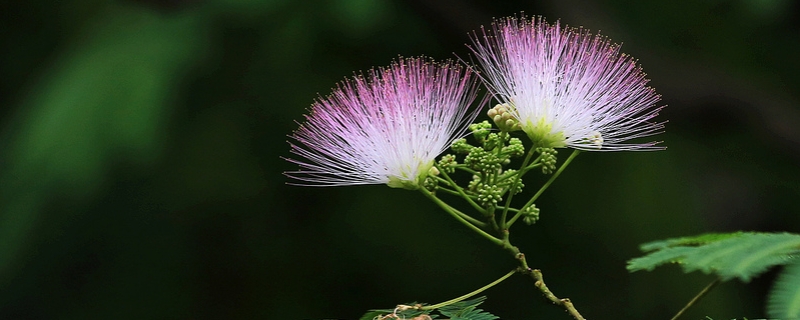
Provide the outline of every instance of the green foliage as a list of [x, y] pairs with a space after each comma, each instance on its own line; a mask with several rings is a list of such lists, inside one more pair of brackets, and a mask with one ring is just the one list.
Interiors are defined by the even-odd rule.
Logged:
[[651, 242], [641, 245], [640, 249], [646, 252], [670, 247], [681, 246], [698, 246], [726, 239], [728, 238], [740, 236], [744, 232], [736, 232], [734, 233], [709, 233], [697, 236], [675, 238]]
[[796, 260], [800, 253], [800, 235], [785, 233], [750, 233], [738, 232], [729, 234], [706, 234], [694, 237], [677, 238], [648, 243], [641, 246], [642, 251], [652, 251], [648, 255], [630, 260], [627, 267], [629, 271], [651, 270], [660, 265], [671, 263], [680, 264], [686, 273], [698, 270], [708, 274], [714, 273], [724, 281], [736, 278], [746, 282], [773, 266], [786, 264]]
[[438, 309], [439, 312], [444, 316], [448, 317], [452, 320], [491, 320], [500, 319], [496, 316], [477, 308], [485, 299], [485, 297], [480, 297], [478, 298], [464, 301], [452, 304]]
[[[434, 179], [424, 186], [429, 190], [438, 190], [437, 183], [445, 183], [450, 193], [461, 195], [465, 194], [474, 205], [489, 210], [494, 210], [503, 199], [522, 192], [525, 185], [521, 178], [528, 170], [540, 167], [543, 173], [550, 174], [556, 170], [557, 152], [554, 148], [538, 148], [530, 153], [524, 161], [522, 170], [518, 170], [507, 168], [512, 162], [512, 158], [518, 158], [526, 154], [525, 146], [519, 138], [511, 137], [508, 131], [492, 132], [492, 126], [487, 120], [469, 125], [474, 141], [470, 142], [464, 138], [455, 140], [450, 147], [455, 154], [445, 154], [436, 165], [439, 172], [449, 175], [459, 170], [469, 173], [472, 177], [466, 188], [459, 187], [455, 182], [442, 179]], [[460, 164], [456, 155], [464, 155]], [[541, 154], [531, 162], [531, 155]]]
[[800, 318], [800, 260], [795, 260], [792, 264], [788, 265], [778, 277], [769, 295], [767, 306], [767, 310], [769, 317], [774, 318], [790, 319], [795, 318]]
[[[381, 309], [371, 310], [362, 316], [359, 320], [394, 319], [413, 319], [422, 315], [427, 315], [432, 319], [437, 319], [440, 315], [448, 318], [451, 320], [492, 320], [499, 319], [499, 317], [476, 307], [485, 301], [486, 297], [479, 297], [474, 299], [462, 301], [450, 304], [434, 310], [420, 310], [414, 307], [422, 307], [426, 304], [418, 304], [414, 303], [406, 305], [400, 305], [394, 309]], [[437, 311], [439, 314], [435, 314], [431, 311]]]

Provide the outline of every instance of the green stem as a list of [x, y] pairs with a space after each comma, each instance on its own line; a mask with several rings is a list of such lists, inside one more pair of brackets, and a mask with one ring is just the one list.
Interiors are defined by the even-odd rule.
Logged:
[[[486, 223], [470, 216], [470, 215], [464, 213], [459, 210], [453, 208], [454, 212], [459, 215], [463, 218], [471, 223], [472, 223], [481, 228], [485, 228], [486, 227]], [[444, 189], [440, 187], [437, 191], [444, 191], [451, 194], [458, 195], [455, 191]]]
[[451, 207], [454, 213], [458, 215], [464, 219], [480, 228], [484, 228], [486, 227], [486, 223], [477, 219], [474, 218], [456, 209]]
[[427, 197], [433, 201], [438, 205], [445, 211], [455, 218], [460, 222], [466, 226], [492, 242], [498, 245], [502, 245], [503, 241], [489, 234], [480, 228], [475, 224], [468, 221], [465, 217], [469, 217], [468, 216], [455, 209], [451, 207], [440, 199], [424, 188], [418, 189]]
[[543, 165], [540, 161], [539, 163], [534, 163], [528, 166], [520, 170], [524, 173], [535, 168], [541, 167]]
[[684, 306], [676, 315], [671, 318], [671, 320], [675, 320], [679, 318], [685, 311], [698, 301], [706, 294], [715, 286], [719, 283], [720, 279], [718, 278], [717, 278], [700, 291], [697, 295]]
[[[440, 191], [445, 193], [457, 196], [461, 196], [461, 192], [460, 194], [459, 192], [440, 185], [436, 190], [436, 192], [440, 192]], [[473, 200], [477, 198], [476, 196], [471, 196], [467, 195]], [[445, 180], [437, 177], [438, 180], [443, 181]]]
[[[460, 192], [459, 194], [457, 191], [449, 189], [440, 185], [440, 186], [437, 187], [436, 192], [442, 192], [447, 193], [453, 195], [460, 196]], [[439, 179], [443, 181], [445, 179]]]
[[510, 212], [519, 212], [519, 209], [508, 207], [501, 206], [497, 206], [496, 209], [504, 210], [508, 210]]
[[473, 200], [467, 195], [465, 193], [461, 187], [455, 183], [443, 169], [437, 168], [441, 174], [446, 180], [459, 194], [462, 197], [474, 208], [479, 212], [486, 215], [486, 210], [480, 206]]
[[431, 310], [436, 309], [453, 304], [459, 302], [476, 295], [486, 290], [503, 281], [517, 272], [517, 269], [514, 269], [498, 279], [474, 291], [459, 297], [440, 303], [434, 305], [424, 306], [418, 310]]
[[586, 320], [577, 310], [574, 305], [569, 298], [558, 298], [547, 286], [544, 281], [542, 273], [540, 269], [535, 269], [530, 272], [531, 277], [535, 280], [535, 286], [542, 292], [544, 296], [554, 304], [560, 306], [566, 310], [575, 320]]
[[453, 167], [456, 169], [461, 170], [474, 175], [479, 174], [478, 172], [472, 169], [465, 165], [461, 164], [462, 165], [457, 165]]
[[494, 215], [495, 209], [494, 207], [490, 207], [487, 211], [487, 219], [491, 226], [493, 230], [500, 231], [501, 229], [499, 225], [497, 224], [497, 220]]
[[521, 166], [519, 172], [518, 170], [515, 178], [514, 176], [514, 181], [509, 191], [504, 208], [501, 213], [500, 226], [504, 230], [508, 228], [506, 220], [509, 206], [510, 208], [511, 201], [515, 193], [518, 186], [519, 179], [523, 173], [522, 169], [526, 167], [530, 161], [534, 153], [535, 148], [531, 148], [528, 153]]
[[507, 224], [507, 227], [509, 227], [519, 218], [526, 208], [533, 204], [538, 198], [555, 180], [564, 170], [571, 162], [580, 152], [579, 150], [574, 150], [573, 152], [550, 178], [539, 190], [514, 216]]
[[530, 275], [535, 281], [534, 285], [541, 291], [544, 296], [554, 304], [564, 308], [575, 320], [586, 320], [577, 310], [569, 298], [558, 298], [545, 284], [541, 270], [537, 269], [532, 269], [529, 267], [524, 253], [520, 252], [519, 249], [511, 244], [506, 236], [504, 240], [505, 248], [512, 253], [516, 260], [517, 259], [521, 266], [516, 270], [521, 273]]

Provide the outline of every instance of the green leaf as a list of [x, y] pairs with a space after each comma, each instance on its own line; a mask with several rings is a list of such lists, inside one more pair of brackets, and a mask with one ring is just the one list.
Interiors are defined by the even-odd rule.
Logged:
[[629, 271], [651, 270], [660, 265], [670, 263], [680, 264], [686, 273], [698, 270], [708, 274], [716, 274], [723, 280], [738, 278], [746, 282], [773, 266], [791, 263], [800, 255], [800, 235], [785, 233], [750, 233], [738, 232], [729, 234], [707, 234], [699, 236], [678, 238], [652, 242], [641, 246], [642, 251], [652, 251], [648, 255], [630, 260], [627, 267]]
[[653, 252], [645, 256], [629, 260], [627, 268], [630, 272], [641, 270], [651, 271], [658, 266], [669, 263], [680, 263], [683, 258], [694, 250], [694, 248], [688, 247], [669, 247], [658, 251]]
[[479, 308], [475, 308], [485, 301], [486, 297], [482, 296], [471, 300], [467, 300], [452, 304], [438, 309], [441, 314], [453, 320], [493, 320], [500, 318]]
[[778, 277], [772, 290], [769, 295], [767, 306], [767, 311], [770, 318], [780, 318], [785, 319], [800, 318], [800, 260], [797, 260], [785, 268]]
[[645, 252], [671, 247], [682, 246], [697, 246], [719, 241], [733, 237], [737, 237], [746, 233], [740, 231], [733, 233], [709, 233], [696, 236], [676, 238], [651, 242], [640, 245], [640, 249]]
[[469, 307], [467, 308], [452, 316], [451, 315], [451, 320], [493, 320], [500, 318], [490, 313], [486, 312], [481, 309], [478, 309], [474, 307]]

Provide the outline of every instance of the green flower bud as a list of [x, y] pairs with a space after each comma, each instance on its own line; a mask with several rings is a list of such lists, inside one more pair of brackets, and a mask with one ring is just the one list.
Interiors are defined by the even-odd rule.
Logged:
[[491, 150], [495, 148], [497, 146], [501, 145], [502, 143], [501, 139], [498, 134], [494, 133], [490, 133], [487, 137], [483, 145], [484, 149], [487, 150]]
[[473, 175], [472, 180], [469, 182], [467, 190], [473, 192], [471, 193], [475, 193], [477, 190], [478, 185], [480, 184], [481, 178], [479, 175]]
[[523, 209], [522, 211], [523, 223], [524, 221], [527, 225], [531, 225], [539, 220], [540, 212], [540, 211], [534, 204], [530, 204], [532, 205], [528, 207]]
[[423, 187], [429, 191], [434, 192], [438, 189], [438, 180], [435, 179], [431, 177], [426, 177], [423, 183]]
[[541, 154], [541, 164], [542, 164], [541, 168], [543, 174], [549, 174], [553, 173], [556, 169], [557, 158], [556, 156], [558, 152], [552, 148], [544, 148], [540, 147], [535, 150]]
[[509, 103], [497, 104], [494, 108], [493, 108], [488, 111], [487, 114], [493, 121], [501, 131], [508, 132], [522, 130], [518, 120], [514, 116], [512, 110], [515, 108]]
[[473, 147], [472, 145], [468, 144], [466, 139], [462, 138], [456, 140], [452, 143], [451, 148], [454, 152], [459, 153], [466, 153], [470, 151]]
[[502, 153], [511, 157], [517, 157], [521, 156], [525, 153], [525, 149], [520, 139], [516, 138], [511, 138], [509, 141], [508, 146], [503, 147]]
[[502, 188], [494, 185], [485, 184], [481, 183], [482, 184], [478, 184], [477, 189], [478, 203], [485, 207], [496, 206], [498, 202], [502, 200]]
[[492, 128], [491, 124], [487, 121], [483, 121], [479, 123], [470, 124], [469, 128], [472, 132], [474, 137], [479, 141], [484, 141], [491, 132], [491, 128]]
[[455, 172], [455, 166], [458, 164], [456, 160], [456, 156], [451, 154], [443, 155], [439, 162], [439, 166], [445, 173], [450, 174], [454, 172]]

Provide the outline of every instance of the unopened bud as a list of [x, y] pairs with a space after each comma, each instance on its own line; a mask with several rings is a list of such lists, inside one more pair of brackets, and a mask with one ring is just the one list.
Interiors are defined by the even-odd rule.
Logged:
[[487, 113], [500, 130], [505, 132], [516, 131], [521, 129], [519, 122], [514, 116], [512, 112], [515, 108], [509, 103], [505, 103], [501, 104], [497, 104], [494, 108], [490, 109]]

